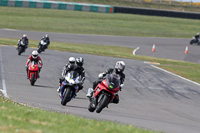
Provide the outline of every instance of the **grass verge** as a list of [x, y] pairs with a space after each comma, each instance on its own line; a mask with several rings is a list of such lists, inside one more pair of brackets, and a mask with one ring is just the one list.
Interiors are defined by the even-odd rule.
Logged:
[[54, 112], [45, 111], [41, 109], [28, 107], [19, 104], [15, 102], [10, 101], [2, 97], [0, 97], [0, 111], [1, 109], [0, 118], [0, 132], [3, 133], [12, 133], [16, 132], [23, 133], [59, 133], [63, 132], [76, 133], [87, 133], [91, 132], [100, 133], [104, 132], [107, 133], [157, 133], [155, 132], [137, 128], [131, 125], [122, 125], [115, 123], [107, 121], [99, 121], [95, 120], [87, 119], [73, 115]]
[[162, 37], [185, 38], [190, 38], [198, 32], [196, 27], [199, 27], [199, 20], [186, 19], [165, 17], [147, 16], [142, 15], [122, 14], [108, 14], [102, 13], [84, 12], [63, 10], [41, 9], [24, 8], [10, 7], [0, 7], [0, 28], [18, 29], [25, 30], [36, 31], [51, 32], [66, 33], [87, 34], [108, 35], [131, 36], [154, 37]]
[[[147, 61], [160, 63], [159, 67], [163, 68], [174, 73], [179, 75], [196, 82], [200, 83], [200, 64], [193, 63], [189, 62], [179, 61], [168, 59], [166, 59], [151, 57], [137, 55], [133, 56], [132, 54], [133, 50], [133, 48], [122, 47], [116, 46], [92, 45], [94, 44], [83, 44], [65, 43], [55, 42], [51, 42], [50, 49], [64, 51], [79, 53], [84, 53], [89, 54], [106, 56], [124, 58], [139, 60], [142, 60]], [[11, 45], [15, 44], [14, 45], [16, 46], [17, 39], [14, 39], [0, 38], [0, 44]], [[38, 41], [32, 41], [31, 39], [30, 44], [30, 46], [35, 47], [37, 47]]]

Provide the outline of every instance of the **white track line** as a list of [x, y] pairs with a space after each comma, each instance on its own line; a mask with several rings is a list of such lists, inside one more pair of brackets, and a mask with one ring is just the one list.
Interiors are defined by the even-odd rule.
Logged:
[[0, 59], [1, 69], [1, 73], [2, 81], [3, 91], [1, 88], [0, 90], [3, 94], [4, 96], [8, 98], [6, 86], [5, 81], [4, 73], [3, 62], [2, 57], [1, 46], [0, 49]]
[[175, 74], [163, 69], [158, 67], [154, 65], [150, 65], [153, 67], [160, 70], [172, 75], [178, 77], [182, 79], [190, 82], [196, 85], [200, 86], [200, 84], [198, 83], [185, 78]]
[[137, 48], [133, 50], [133, 55], [135, 55], [136, 51], [140, 49], [140, 47], [137, 47]]

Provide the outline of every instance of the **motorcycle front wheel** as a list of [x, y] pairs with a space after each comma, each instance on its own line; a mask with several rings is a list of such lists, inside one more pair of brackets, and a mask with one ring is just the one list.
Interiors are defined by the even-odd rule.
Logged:
[[101, 99], [97, 106], [96, 111], [96, 113], [100, 113], [102, 110], [104, 108], [109, 104], [110, 98], [108, 95], [104, 95]]
[[68, 102], [70, 101], [73, 93], [72, 89], [68, 87], [69, 88], [65, 88], [63, 94], [63, 101], [62, 99], [61, 103], [64, 107], [67, 103]]
[[35, 82], [35, 74], [32, 74], [31, 77], [31, 85], [33, 86]]
[[39, 45], [38, 53], [41, 53], [42, 51], [42, 47], [40, 46]]
[[23, 49], [20, 45], [20, 47], [18, 47], [18, 55], [21, 55], [22, 51], [23, 53]]

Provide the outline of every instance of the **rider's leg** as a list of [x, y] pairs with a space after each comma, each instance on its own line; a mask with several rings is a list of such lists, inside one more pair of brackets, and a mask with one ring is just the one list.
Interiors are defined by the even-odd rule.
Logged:
[[118, 104], [119, 102], [119, 96], [120, 95], [116, 94], [112, 102], [113, 103]]

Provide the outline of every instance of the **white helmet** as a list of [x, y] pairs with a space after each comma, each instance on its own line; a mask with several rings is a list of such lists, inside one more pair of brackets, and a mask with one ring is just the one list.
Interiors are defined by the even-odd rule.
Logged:
[[32, 58], [35, 59], [38, 57], [38, 53], [35, 49], [32, 53]]
[[23, 34], [22, 38], [27, 38], [27, 35], [25, 34]]
[[47, 34], [44, 36], [47, 38], [49, 38], [49, 35]]
[[115, 66], [115, 70], [118, 72], [123, 72], [125, 68], [125, 63], [122, 61], [117, 61]]
[[74, 64], [75, 64], [75, 58], [74, 57], [70, 57], [69, 59], [69, 63]]

